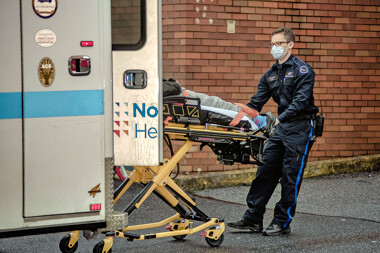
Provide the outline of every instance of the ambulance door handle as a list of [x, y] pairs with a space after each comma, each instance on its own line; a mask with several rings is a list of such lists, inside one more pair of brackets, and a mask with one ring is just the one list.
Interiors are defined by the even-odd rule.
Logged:
[[69, 73], [73, 76], [82, 76], [89, 75], [91, 71], [91, 59], [87, 56], [73, 56], [69, 58], [68, 65]]
[[143, 70], [128, 70], [124, 72], [123, 79], [124, 87], [128, 89], [144, 89], [147, 85], [147, 73]]

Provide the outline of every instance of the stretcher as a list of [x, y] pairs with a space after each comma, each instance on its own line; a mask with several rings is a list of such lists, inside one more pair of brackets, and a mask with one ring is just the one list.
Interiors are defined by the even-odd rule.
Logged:
[[[125, 238], [129, 241], [168, 237], [172, 237], [177, 240], [182, 240], [189, 234], [200, 233], [211, 247], [217, 247], [221, 245], [224, 239], [225, 224], [223, 219], [210, 217], [197, 207], [195, 201], [180, 188], [171, 177], [171, 173], [190, 148], [196, 143], [200, 143], [201, 151], [206, 145], [217, 155], [217, 159], [223, 164], [230, 165], [235, 163], [250, 164], [262, 164], [262, 152], [264, 143], [267, 138], [262, 129], [253, 129], [245, 124], [233, 127], [212, 122], [207, 122], [207, 112], [201, 110], [199, 99], [191, 99], [187, 97], [173, 96], [164, 98], [164, 140], [172, 155], [164, 160], [161, 166], [133, 166], [133, 172], [120, 185], [114, 192], [113, 205], [124, 195], [128, 193], [128, 189], [136, 182], [145, 186], [123, 210], [129, 215], [135, 210], [139, 208], [152, 193], [156, 195], [175, 211], [174, 215], [159, 222], [132, 226], [128, 226], [120, 230], [106, 232], [106, 238], [95, 245], [93, 252], [112, 252], [113, 237]], [[134, 233], [134, 231], [154, 228], [165, 227], [168, 231], [156, 233], [140, 234]], [[180, 148], [174, 153], [172, 145], [173, 140], [182, 142]], [[194, 221], [201, 224], [194, 227]]]

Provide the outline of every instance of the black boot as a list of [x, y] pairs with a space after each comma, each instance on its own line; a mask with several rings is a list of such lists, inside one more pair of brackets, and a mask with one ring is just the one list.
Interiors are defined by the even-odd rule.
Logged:
[[288, 226], [285, 228], [282, 227], [277, 224], [271, 224], [263, 231], [263, 235], [270, 236], [276, 236], [282, 234], [289, 234], [291, 231], [290, 227]]
[[258, 224], [253, 223], [247, 220], [247, 219], [242, 218], [235, 222], [233, 222], [227, 223], [228, 226], [233, 228], [240, 229], [248, 229], [252, 231], [250, 232], [258, 233], [262, 232], [263, 228], [263, 226]]

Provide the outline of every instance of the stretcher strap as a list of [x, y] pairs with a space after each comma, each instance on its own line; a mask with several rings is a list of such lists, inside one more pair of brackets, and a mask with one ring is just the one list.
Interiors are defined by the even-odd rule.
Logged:
[[253, 119], [257, 117], [259, 114], [260, 113], [255, 110], [251, 108], [250, 108], [246, 105], [239, 103], [234, 103], [238, 106], [249, 116]]
[[241, 109], [241, 110], [230, 123], [229, 126], [236, 126], [246, 114], [252, 118], [252, 119], [256, 118], [259, 114], [258, 112], [254, 110], [243, 104], [239, 103], [235, 103], [235, 105], [239, 106]]
[[229, 126], [236, 126], [246, 114], [243, 110], [241, 110], [230, 123]]

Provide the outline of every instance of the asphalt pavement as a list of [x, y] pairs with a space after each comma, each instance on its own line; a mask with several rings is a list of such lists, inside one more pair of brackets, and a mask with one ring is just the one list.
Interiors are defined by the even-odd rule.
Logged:
[[[270, 237], [244, 232], [227, 227], [223, 244], [217, 248], [211, 248], [199, 234], [188, 235], [183, 241], [176, 241], [172, 237], [131, 242], [117, 237], [112, 248], [113, 252], [230, 252], [380, 252], [380, 171], [373, 171], [348, 174], [336, 175], [305, 179], [302, 184], [297, 206], [297, 212], [291, 225], [292, 231], [289, 235]], [[245, 198], [250, 186], [238, 186], [203, 190], [190, 193], [190, 195], [196, 198], [197, 206], [204, 212], [212, 217], [223, 218], [226, 222], [238, 220], [246, 209]], [[58, 247], [60, 239], [68, 233], [56, 233], [52, 234], [0, 239], [0, 253], [25, 252], [60, 252]], [[129, 223], [132, 225], [159, 221], [175, 213], [159, 199], [152, 194], [139, 209], [134, 211], [129, 217]], [[101, 234], [98, 238], [88, 241], [81, 235], [77, 252], [92, 252], [93, 246], [105, 237]], [[278, 201], [280, 194], [280, 188], [278, 187], [268, 205], [263, 225], [269, 225], [272, 218], [274, 205]], [[117, 204], [117, 209], [121, 210], [142, 188], [139, 184], [129, 190], [128, 197]], [[165, 230], [161, 228], [147, 232], [160, 232]]]

